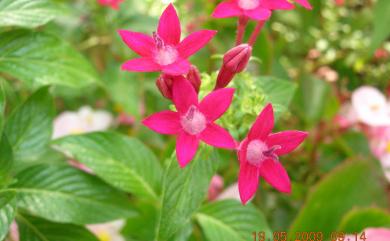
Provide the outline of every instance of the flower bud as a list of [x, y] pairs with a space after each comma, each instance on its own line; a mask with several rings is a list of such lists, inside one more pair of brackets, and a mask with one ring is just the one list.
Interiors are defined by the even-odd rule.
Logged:
[[192, 85], [197, 93], [199, 93], [200, 88], [201, 84], [201, 79], [200, 74], [198, 70], [195, 66], [191, 66], [191, 67], [186, 77]]
[[224, 56], [223, 60], [223, 64], [217, 78], [217, 83], [215, 89], [222, 88], [226, 87], [230, 82], [236, 74], [242, 72], [246, 67], [252, 54], [252, 47], [247, 44], [241, 44], [229, 50]]
[[168, 99], [172, 99], [172, 94], [173, 76], [163, 74], [159, 76], [156, 81], [156, 85], [159, 90], [164, 97]]
[[186, 77], [180, 76], [175, 76], [164, 74], [160, 75], [157, 79], [156, 81], [156, 85], [159, 90], [164, 97], [168, 99], [172, 99], [172, 89], [173, 83], [175, 80], [184, 79], [188, 80], [194, 88], [198, 94], [201, 82], [200, 75], [197, 69], [193, 66], [190, 70]]

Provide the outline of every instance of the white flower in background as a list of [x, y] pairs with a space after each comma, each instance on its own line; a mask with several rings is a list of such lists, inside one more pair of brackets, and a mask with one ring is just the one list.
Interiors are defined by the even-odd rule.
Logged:
[[225, 189], [217, 198], [217, 200], [235, 199], [236, 200], [241, 201], [238, 188], [238, 183], [234, 183]]
[[54, 139], [68, 135], [85, 133], [90, 132], [104, 130], [110, 127], [113, 122], [113, 116], [109, 112], [100, 110], [96, 111], [88, 106], [85, 106], [80, 108], [77, 112], [73, 112], [67, 111], [62, 113], [54, 120], [54, 124], [53, 139]]
[[101, 224], [91, 225], [87, 225], [87, 228], [93, 233], [97, 236], [100, 241], [125, 241], [124, 237], [120, 234], [120, 232], [124, 225], [125, 224], [123, 220], [117, 220], [117, 221]]
[[356, 112], [358, 119], [363, 123], [372, 126], [386, 126], [390, 125], [390, 109], [385, 96], [378, 90], [376, 88], [368, 86], [362, 86], [353, 92], [352, 97], [352, 105]]
[[[390, 239], [390, 229], [384, 228], [368, 228], [364, 230], [365, 237], [367, 241], [389, 241]], [[356, 236], [354, 235], [347, 235], [344, 240], [349, 240], [351, 241], [356, 240]], [[360, 237], [361, 233], [357, 235], [357, 240], [362, 240]]]
[[174, 2], [174, 0], [161, 0], [163, 4], [169, 4]]

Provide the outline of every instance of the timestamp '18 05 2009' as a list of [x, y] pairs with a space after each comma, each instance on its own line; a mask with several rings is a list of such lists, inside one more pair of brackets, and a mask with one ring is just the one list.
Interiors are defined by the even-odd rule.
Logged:
[[264, 232], [252, 232], [253, 241], [322, 241], [326, 240], [337, 241], [371, 241], [366, 238], [365, 233], [354, 233], [346, 235], [344, 232], [335, 231], [330, 233], [326, 238], [323, 232], [296, 232], [292, 234], [282, 231], [275, 231], [271, 235]]

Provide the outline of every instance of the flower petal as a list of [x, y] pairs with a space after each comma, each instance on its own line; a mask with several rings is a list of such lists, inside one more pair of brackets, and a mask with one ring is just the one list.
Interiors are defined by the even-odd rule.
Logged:
[[215, 35], [218, 31], [210, 30], [202, 30], [195, 32], [186, 37], [179, 45], [178, 47], [178, 51], [181, 57], [183, 58], [187, 58], [195, 53], [205, 46]]
[[295, 0], [297, 3], [307, 9], [312, 10], [312, 7], [308, 0]]
[[121, 67], [122, 71], [123, 70], [134, 72], [152, 72], [159, 71], [161, 70], [160, 66], [153, 62], [150, 58], [146, 58], [142, 57], [143, 58], [138, 58], [130, 60], [124, 63]]
[[240, 164], [239, 176], [238, 181], [239, 190], [241, 202], [245, 205], [255, 194], [259, 184], [259, 169], [256, 167], [250, 164], [246, 161], [241, 161]]
[[218, 5], [212, 14], [212, 17], [217, 18], [225, 18], [242, 15], [242, 11], [241, 10], [237, 5], [237, 4], [232, 1], [228, 2], [223, 2]]
[[249, 132], [248, 137], [249, 140], [256, 139], [265, 140], [265, 139], [271, 132], [274, 126], [274, 119], [273, 108], [271, 104], [268, 104], [262, 111], [251, 128]]
[[200, 106], [199, 106], [202, 113], [206, 115], [206, 116], [209, 121], [213, 121], [217, 119], [223, 115], [229, 107], [232, 101], [235, 89], [231, 88], [222, 88], [224, 89], [219, 89], [214, 91], [209, 94], [201, 101]]
[[176, 154], [178, 159], [179, 165], [183, 168], [192, 160], [195, 155], [199, 145], [199, 140], [196, 136], [190, 135], [183, 131], [179, 135], [177, 140], [176, 149]]
[[180, 118], [178, 113], [177, 112], [169, 111], [163, 111], [154, 114], [148, 117], [142, 121], [143, 124], [154, 131], [155, 131], [162, 134], [175, 134], [181, 131], [181, 127], [179, 119]]
[[178, 75], [187, 74], [190, 69], [191, 65], [189, 61], [185, 59], [181, 59], [179, 60], [178, 60], [174, 63], [169, 65], [163, 66], [161, 66], [162, 69], [165, 74], [177, 76]]
[[294, 9], [294, 5], [289, 2], [285, 0], [263, 0], [261, 1], [261, 5], [264, 9], [265, 8], [272, 10], [289, 10]]
[[252, 19], [260, 21], [266, 20], [270, 18], [272, 13], [269, 9], [263, 8], [255, 8], [257, 9], [249, 10], [245, 10], [244, 12], [246, 16]]
[[272, 159], [266, 159], [262, 164], [260, 168], [260, 176], [264, 178], [267, 182], [280, 192], [289, 193], [291, 192], [291, 182], [289, 177], [286, 171], [279, 161], [276, 161]]
[[130, 49], [131, 49], [138, 54], [142, 56], [146, 57], [151, 55], [154, 48], [155, 48], [155, 44], [153, 38], [149, 36], [142, 33], [135, 32], [124, 30], [119, 30], [118, 32], [122, 39]]
[[172, 91], [172, 99], [175, 106], [179, 113], [186, 113], [189, 107], [192, 105], [198, 106], [198, 98], [194, 88], [188, 80], [181, 76], [176, 77], [174, 80]]
[[163, 39], [165, 43], [171, 45], [175, 45], [179, 44], [181, 35], [181, 28], [179, 19], [176, 11], [173, 5], [174, 4], [169, 4], [167, 8], [164, 11], [160, 18], [158, 28], [158, 35]]
[[275, 133], [272, 134], [268, 136], [266, 141], [267, 145], [267, 146], [271, 147], [277, 145], [278, 145], [282, 148], [280, 149], [276, 149], [274, 153], [278, 155], [283, 155], [288, 153], [294, 150], [304, 141], [307, 136], [308, 132], [296, 131], [292, 130], [294, 131], [286, 131]]
[[235, 149], [236, 145], [235, 141], [228, 131], [227, 131], [221, 127], [213, 123], [209, 123], [207, 127], [200, 135], [200, 139], [206, 143], [212, 146], [219, 147], [217, 148]]

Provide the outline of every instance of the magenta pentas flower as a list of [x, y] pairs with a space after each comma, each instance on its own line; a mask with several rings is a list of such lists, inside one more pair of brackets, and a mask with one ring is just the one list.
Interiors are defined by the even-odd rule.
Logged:
[[161, 71], [166, 74], [177, 75], [186, 74], [189, 70], [191, 65], [187, 59], [203, 47], [213, 38], [217, 31], [207, 30], [201, 30], [193, 33], [181, 41], [181, 28], [179, 19], [176, 11], [173, 5], [171, 3], [164, 11], [159, 21], [157, 32], [154, 32], [152, 37], [141, 33], [124, 30], [119, 30], [119, 33], [125, 43], [135, 52], [140, 55], [140, 58], [133, 59], [128, 61], [122, 65], [122, 69], [124, 70], [136, 72], [152, 72]]
[[149, 128], [161, 134], [177, 135], [176, 153], [180, 166], [184, 167], [192, 160], [196, 153], [200, 140], [209, 145], [220, 148], [235, 149], [236, 145], [235, 141], [227, 131], [218, 125], [214, 123], [230, 106], [234, 93], [234, 89], [228, 88], [218, 90], [212, 92], [208, 95], [200, 102], [194, 89], [187, 79], [181, 76], [174, 79], [172, 91], [172, 99], [177, 111], [163, 111], [154, 114], [144, 120], [143, 124]]
[[247, 137], [240, 144], [238, 151], [238, 156], [240, 163], [239, 180], [238, 180], [240, 196], [242, 203], [245, 204], [254, 196], [258, 187], [260, 177], [264, 178], [265, 180], [279, 191], [287, 193], [291, 193], [291, 185], [289, 177], [286, 171], [281, 164], [278, 157], [289, 153], [295, 149], [303, 142], [307, 135], [307, 132], [297, 131], [286, 131], [275, 133], [271, 133], [274, 126], [274, 117], [272, 105], [268, 104], [260, 114], [251, 128]]
[[286, 0], [228, 0], [224, 1], [217, 6], [212, 15], [213, 17], [218, 18], [240, 17], [244, 17], [260, 21], [263, 20], [267, 20], [271, 16], [272, 10], [285, 9], [292, 9], [294, 6]]
[[98, 3], [103, 6], [108, 6], [115, 10], [118, 10], [119, 8], [120, 3], [121, 3], [125, 0], [98, 0]]

